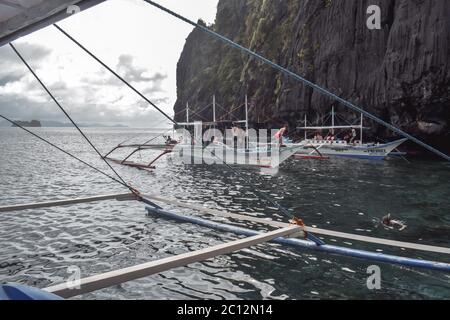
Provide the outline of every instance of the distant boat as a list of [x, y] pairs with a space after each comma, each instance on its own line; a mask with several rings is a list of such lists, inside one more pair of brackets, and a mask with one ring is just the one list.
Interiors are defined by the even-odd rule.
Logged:
[[[220, 141], [213, 141], [206, 143], [202, 141], [194, 141], [191, 135], [187, 137], [182, 134], [175, 140], [168, 136], [165, 144], [148, 144], [152, 139], [143, 144], [120, 144], [107, 153], [103, 158], [124, 165], [146, 170], [154, 168], [153, 164], [159, 159], [167, 154], [172, 154], [175, 159], [185, 164], [196, 165], [233, 165], [249, 167], [266, 168], [273, 169], [277, 168], [296, 153], [300, 152], [304, 149], [304, 145], [295, 145], [284, 147], [277, 144], [254, 144], [248, 142], [249, 121], [248, 120], [248, 102], [246, 96], [245, 103], [245, 120], [218, 120], [216, 117], [216, 102], [214, 95], [212, 104], [206, 107], [212, 106], [213, 116], [213, 122], [190, 122], [190, 109], [188, 103], [186, 107], [186, 123], [176, 123], [176, 127], [187, 129], [197, 126], [201, 126], [202, 133], [204, 128], [213, 128], [219, 125], [230, 125], [235, 127], [240, 124], [246, 129], [238, 129], [241, 135], [241, 139], [245, 141], [244, 146], [235, 147], [235, 141], [227, 141], [227, 144]], [[138, 163], [128, 160], [136, 153], [145, 150], [157, 150], [162, 152], [149, 163]], [[110, 155], [119, 149], [125, 149], [127, 148], [132, 149], [132, 152], [122, 159], [111, 158]]]
[[[405, 154], [398, 151], [398, 147], [405, 143], [409, 139], [402, 139], [391, 142], [383, 143], [363, 143], [363, 135], [364, 125], [363, 115], [361, 115], [361, 121], [359, 125], [351, 125], [339, 126], [335, 125], [335, 113], [333, 108], [331, 113], [332, 125], [328, 126], [309, 127], [307, 119], [305, 116], [305, 126], [297, 128], [305, 131], [305, 139], [299, 143], [286, 143], [287, 146], [291, 146], [300, 145], [304, 147], [302, 151], [296, 154], [296, 158], [304, 158], [308, 159], [312, 157], [342, 157], [372, 160], [383, 160], [390, 156], [402, 156]], [[334, 132], [338, 130], [351, 130], [352, 134], [347, 137], [349, 139], [338, 139]], [[324, 130], [330, 133], [327, 138], [323, 138], [320, 134], [316, 134], [313, 139], [308, 139], [308, 132], [313, 131], [317, 133], [324, 131]], [[360, 131], [359, 140], [357, 140], [356, 128]]]
[[342, 157], [373, 160], [383, 160], [392, 155], [393, 156], [397, 156], [404, 153], [394, 152], [397, 148], [409, 139], [401, 139], [392, 142], [383, 144], [377, 143], [355, 144], [351, 144], [345, 141], [309, 140], [305, 140], [298, 144], [287, 144], [291, 146], [295, 145], [304, 147], [302, 151], [296, 154], [296, 158], [306, 158], [317, 155], [322, 156]]

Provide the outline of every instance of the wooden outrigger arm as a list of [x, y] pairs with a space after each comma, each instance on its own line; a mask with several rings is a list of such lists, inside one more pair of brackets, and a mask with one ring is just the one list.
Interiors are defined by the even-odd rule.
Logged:
[[277, 238], [289, 236], [299, 231], [300, 228], [296, 226], [289, 226], [270, 232], [260, 234], [226, 243], [221, 244], [192, 252], [190, 252], [138, 265], [93, 276], [80, 280], [79, 285], [72, 287], [65, 283], [46, 288], [45, 291], [55, 294], [64, 298], [68, 298], [98, 290], [141, 278], [160, 273], [176, 268], [186, 266], [193, 263], [207, 260], [222, 255], [234, 252], [260, 244], [268, 242]]
[[[103, 157], [103, 159], [109, 160], [119, 164], [145, 170], [154, 169], [156, 168], [152, 165], [162, 157], [167, 154], [172, 153], [174, 144], [155, 145], [145, 144], [133, 144], [129, 145], [119, 145], [114, 148]], [[148, 164], [137, 163], [132, 161], [128, 161], [133, 155], [142, 150], [162, 150], [164, 151], [155, 158]], [[135, 149], [122, 160], [109, 157], [112, 153], [119, 149], [123, 149], [124, 148], [131, 148]]]
[[128, 156], [123, 159], [125, 160], [122, 160], [122, 164], [126, 162], [129, 158], [135, 154], [135, 153], [140, 151], [143, 150], [142, 147], [139, 147], [137, 148], [128, 155]]
[[136, 195], [132, 193], [123, 193], [119, 194], [104, 195], [91, 197], [72, 199], [51, 201], [39, 203], [34, 203], [17, 205], [1, 206], [0, 209], [0, 213], [16, 211], [54, 207], [70, 205], [88, 203], [101, 201], [112, 200], [122, 201], [137, 200]]
[[109, 155], [113, 153], [115, 151], [123, 147], [120, 145], [119, 145], [115, 147], [105, 155], [102, 157], [105, 159], [107, 159]]
[[[297, 154], [293, 156], [297, 159], [310, 159], [323, 160], [327, 160], [330, 158], [328, 157], [323, 155], [319, 150], [320, 149], [322, 145], [318, 147], [316, 147], [313, 145], [308, 145], [304, 147], [306, 148], [304, 149], [312, 149], [314, 150], [310, 153], [306, 155], [307, 154]], [[319, 156], [312, 155], [315, 153], [319, 154], [317, 155]]]
[[[218, 256], [234, 252], [270, 241], [284, 245], [367, 260], [388, 263], [403, 266], [450, 272], [450, 264], [447, 263], [408, 258], [331, 245], [319, 245], [306, 239], [298, 239], [299, 234], [304, 236], [308, 232], [369, 243], [445, 254], [450, 254], [450, 248], [438, 247], [373, 238], [321, 229], [302, 227], [269, 220], [224, 212], [179, 202], [173, 199], [167, 199], [152, 195], [142, 195], [138, 193], [127, 193], [68, 200], [64, 200], [34, 204], [0, 207], [0, 212], [4, 212], [48, 207], [115, 199], [120, 201], [133, 200], [139, 200], [148, 204], [147, 212], [155, 217], [173, 220], [183, 223], [191, 223], [207, 228], [229, 232], [246, 237], [241, 239], [195, 251], [142, 264], [85, 278], [76, 283], [68, 282], [49, 287], [43, 290], [63, 297], [68, 298], [148, 276], [209, 259]], [[239, 220], [265, 224], [277, 229], [266, 233], [191, 216], [186, 216], [164, 210], [150, 201], [149, 199], [156, 201], [200, 211], [209, 215], [225, 217]]]

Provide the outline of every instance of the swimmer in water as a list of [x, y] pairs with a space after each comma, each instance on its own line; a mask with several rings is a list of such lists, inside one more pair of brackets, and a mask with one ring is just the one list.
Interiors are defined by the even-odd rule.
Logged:
[[407, 226], [401, 221], [392, 219], [391, 214], [387, 214], [389, 215], [384, 216], [381, 221], [384, 226], [389, 228], [392, 229], [397, 229], [400, 231], [404, 230]]

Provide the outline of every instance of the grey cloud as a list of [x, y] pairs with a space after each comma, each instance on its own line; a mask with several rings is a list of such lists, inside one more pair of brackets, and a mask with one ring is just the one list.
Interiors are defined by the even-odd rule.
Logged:
[[[27, 43], [19, 43], [14, 45], [17, 50], [24, 58], [27, 62], [34, 63], [42, 61], [46, 57], [51, 54], [51, 50], [47, 47], [35, 44]], [[11, 64], [9, 63], [23, 64], [19, 58], [9, 46], [5, 46], [0, 48], [0, 66], [5, 66]]]
[[[129, 107], [128, 111], [119, 113], [113, 107], [121, 104], [122, 96], [113, 98], [105, 104], [100, 104], [96, 99], [101, 88], [116, 88], [124, 86], [121, 82], [104, 70], [91, 75], [86, 75], [83, 79], [83, 85], [75, 87], [69, 87], [63, 80], [52, 84], [48, 84], [51, 91], [75, 120], [82, 123], [103, 123], [107, 124], [120, 123], [135, 126], [150, 126], [154, 121], [164, 122], [164, 117], [154, 110], [144, 101], [137, 100], [135, 105]], [[23, 92], [19, 94], [9, 93], [0, 95], [0, 113], [17, 120], [50, 120], [67, 122], [67, 120], [51, 99], [47, 95], [10, 48], [3, 46], [0, 50], [0, 87], [10, 83], [21, 81], [25, 86]], [[134, 83], [158, 106], [169, 104], [169, 98], [163, 96], [161, 83], [167, 76], [160, 73], [151, 74], [144, 68], [134, 66], [134, 57], [125, 55], [120, 58], [118, 70], [128, 80]], [[35, 69], [39, 67], [43, 60], [51, 53], [49, 49], [41, 46], [26, 44], [17, 44], [18, 49]], [[46, 102], [36, 102], [36, 98], [44, 98]], [[126, 95], [135, 95], [130, 90]]]
[[[0, 86], [4, 86], [9, 83], [16, 82], [22, 80], [29, 72], [24, 64], [8, 45], [0, 48]], [[20, 43], [14, 46], [29, 64], [33, 66], [38, 66], [51, 52], [51, 50], [45, 47], [34, 44], [24, 43]]]
[[48, 102], [40, 103], [30, 100], [26, 96], [8, 95], [2, 95], [0, 98], [0, 114], [4, 115], [11, 118], [15, 120], [25, 120], [40, 119], [57, 120], [60, 116], [52, 103]]
[[[162, 105], [163, 104], [168, 104], [170, 99], [167, 97], [159, 97], [151, 99], [152, 102], [158, 106]], [[149, 105], [146, 101], [143, 101], [139, 103], [139, 107], [144, 109], [149, 108], [153, 108], [153, 107]]]
[[[55, 94], [58, 100], [75, 121], [79, 123], [98, 123], [113, 124], [120, 123], [132, 126], [150, 126], [155, 119], [159, 119], [163, 122], [163, 117], [159, 112], [152, 110], [144, 101], [145, 108], [141, 108], [141, 102], [131, 105], [125, 113], [119, 113], [114, 109], [110, 103], [106, 104], [100, 104], [88, 93], [83, 101], [74, 104], [72, 99], [70, 90], [65, 90]], [[37, 102], [28, 98], [26, 95], [9, 94], [5, 95], [0, 95], [0, 114], [4, 115], [15, 120], [51, 120], [65, 122], [69, 122], [66, 118], [50, 98], [43, 102]], [[167, 98], [155, 99], [155, 103], [166, 101]]]
[[14, 82], [19, 81], [25, 76], [25, 72], [22, 71], [10, 70], [1, 69], [0, 74], [0, 87], [5, 86], [6, 84]]
[[57, 81], [59, 82], [54, 83], [51, 87], [52, 90], [57, 91], [63, 91], [68, 89], [68, 87], [66, 83], [62, 81]]
[[152, 76], [148, 78], [148, 81], [155, 82], [159, 82], [165, 80], [167, 77], [167, 75], [164, 75], [158, 72], [156, 73]]
[[38, 45], [36, 44], [25, 43], [21, 43], [17, 45], [16, 44], [16, 49], [20, 52], [22, 56], [26, 59], [36, 63], [41, 61], [51, 54], [51, 49], [47, 47]]
[[[119, 57], [119, 61], [117, 68], [118, 73], [127, 81], [134, 84], [144, 95], [150, 97], [157, 93], [163, 92], [162, 83], [168, 76], [158, 72], [148, 76], [149, 73], [147, 69], [134, 65], [134, 58], [130, 55], [122, 55]], [[83, 83], [90, 86], [99, 88], [107, 86], [118, 87], [124, 87], [123, 83], [113, 75], [105, 70], [102, 70], [91, 75], [87, 75], [81, 79]]]
[[159, 82], [167, 78], [167, 76], [160, 73], [156, 73], [152, 76], [145, 76], [144, 74], [148, 72], [148, 70], [142, 67], [136, 66], [133, 64], [134, 60], [133, 56], [129, 55], [121, 55], [119, 58], [119, 62], [117, 66], [119, 71], [128, 81], [137, 82]]

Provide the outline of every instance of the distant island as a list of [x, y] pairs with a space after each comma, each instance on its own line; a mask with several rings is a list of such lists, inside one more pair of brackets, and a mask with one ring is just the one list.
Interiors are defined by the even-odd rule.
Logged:
[[13, 124], [12, 127], [22, 126], [23, 127], [42, 127], [41, 122], [37, 120], [33, 120], [29, 121], [14, 121], [18, 124]]
[[[78, 123], [76, 124], [80, 127], [89, 127], [110, 128], [127, 128], [129, 127], [124, 125], [118, 124], [108, 125], [104, 124], [94, 123], [87, 124], [89, 123]], [[45, 127], [61, 127], [59, 128], [73, 127], [72, 123], [49, 120], [47, 121], [42, 121], [42, 126]]]
[[[36, 120], [26, 121], [14, 120], [17, 124], [23, 127], [42, 127], [69, 128], [74, 126], [70, 123], [50, 120], [42, 120], [40, 121]], [[78, 123], [78, 126], [87, 128], [88, 127], [111, 128], [128, 128], [128, 126], [119, 124], [111, 124], [111, 125], [95, 123]], [[0, 127], [7, 127], [10, 125], [5, 121], [0, 121]], [[18, 127], [15, 125], [11, 125], [11, 127]]]

